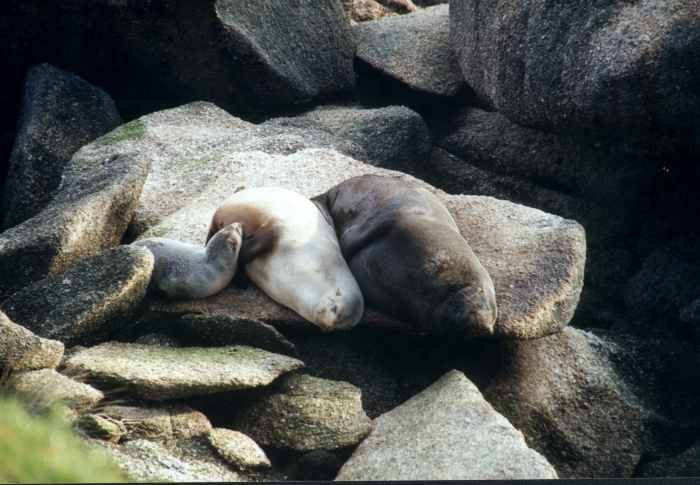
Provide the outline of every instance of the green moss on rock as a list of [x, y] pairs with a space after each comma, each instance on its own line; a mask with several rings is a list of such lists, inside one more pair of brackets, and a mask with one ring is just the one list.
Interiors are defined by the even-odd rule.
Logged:
[[90, 143], [92, 147], [97, 148], [107, 145], [130, 139], [138, 139], [145, 135], [146, 131], [146, 127], [144, 123], [141, 119], [137, 119], [123, 125]]

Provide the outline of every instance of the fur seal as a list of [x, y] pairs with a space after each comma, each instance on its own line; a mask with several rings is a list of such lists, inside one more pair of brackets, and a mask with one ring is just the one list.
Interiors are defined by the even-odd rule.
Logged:
[[391, 176], [364, 175], [346, 180], [323, 194], [311, 199], [335, 228], [343, 255], [358, 283], [368, 304], [390, 315], [416, 323], [430, 331], [484, 336], [492, 334], [497, 312], [494, 287], [490, 277], [460, 233], [452, 216], [433, 194], [416, 184]]
[[244, 268], [251, 280], [276, 301], [290, 308], [309, 321], [319, 326], [323, 331], [344, 330], [352, 327], [358, 323], [364, 310], [364, 301], [359, 287], [341, 254], [336, 234], [310, 200], [302, 195], [286, 189], [268, 187], [241, 190], [224, 201], [213, 216], [207, 240], [213, 236], [220, 228], [235, 222], [241, 223], [243, 228], [243, 242], [239, 257], [239, 265]]
[[171, 297], [193, 299], [203, 298], [215, 294], [229, 284], [235, 275], [238, 267], [238, 257], [242, 241], [242, 224], [232, 224], [219, 231], [213, 238], [208, 238], [206, 247], [184, 243], [170, 239], [157, 237], [149, 238], [131, 243], [135, 246], [144, 246], [154, 254], [154, 266], [148, 290], [162, 290]]

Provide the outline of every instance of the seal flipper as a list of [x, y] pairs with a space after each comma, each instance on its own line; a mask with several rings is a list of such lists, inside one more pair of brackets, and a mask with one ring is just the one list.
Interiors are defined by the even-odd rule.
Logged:
[[240, 268], [254, 259], [272, 250], [276, 247], [280, 237], [280, 229], [274, 224], [268, 226], [264, 226], [259, 228], [251, 234], [245, 234], [241, 246], [238, 259]]
[[396, 218], [393, 214], [389, 213], [378, 216], [374, 216], [357, 225], [346, 230], [339, 239], [342, 254], [347, 262], [363, 248], [375, 241], [383, 237], [396, 224]]
[[327, 204], [327, 193], [322, 194], [311, 198], [310, 200], [319, 210], [322, 214], [327, 223], [335, 230], [334, 222], [330, 214]]

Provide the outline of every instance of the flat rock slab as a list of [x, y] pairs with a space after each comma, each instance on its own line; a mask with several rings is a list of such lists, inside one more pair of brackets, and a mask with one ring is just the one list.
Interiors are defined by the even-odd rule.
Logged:
[[0, 372], [16, 372], [28, 370], [49, 369], [56, 368], [62, 359], [64, 352], [64, 343], [57, 341], [38, 337], [22, 326], [14, 323], [0, 310]]
[[69, 378], [51, 369], [42, 369], [13, 375], [6, 385], [6, 390], [34, 408], [47, 409], [56, 405], [62, 405], [75, 409], [81, 409], [93, 407], [105, 398], [103, 393], [89, 385]]
[[[166, 237], [194, 244], [203, 244], [212, 215], [220, 204], [238, 188], [272, 186], [281, 187], [312, 197], [326, 191], [346, 179], [364, 174], [394, 175], [419, 183], [436, 195], [453, 215], [461, 232], [494, 281], [499, 314], [493, 335], [500, 338], [529, 339], [558, 332], [568, 323], [576, 307], [582, 286], [586, 247], [584, 231], [579, 224], [538, 210], [488, 197], [468, 196], [451, 196], [408, 175], [371, 166], [327, 149], [308, 149], [285, 156], [255, 152], [234, 154], [218, 166], [210, 184], [197, 196], [190, 199], [187, 206], [167, 217], [140, 237]], [[156, 306], [163, 312], [171, 304], [184, 313], [203, 313], [213, 310], [239, 317], [256, 318], [271, 324], [277, 321], [297, 321], [292, 312], [269, 306], [271, 301], [250, 290], [245, 293], [228, 289], [226, 293], [193, 302], [160, 300]], [[374, 314], [371, 318], [379, 324], [392, 325], [397, 321]], [[225, 295], [233, 295], [230, 303]]]
[[113, 158], [108, 166], [87, 167], [85, 173], [65, 179], [55, 199], [38, 215], [0, 234], [0, 302], [26, 286], [56, 273], [84, 258], [118, 245], [131, 219], [149, 170], [149, 162], [142, 157], [132, 154]]
[[376, 419], [372, 431], [340, 470], [336, 480], [458, 480], [481, 479], [548, 479], [557, 478], [556, 472], [543, 456], [528, 447], [522, 434], [488, 404], [478, 390], [461, 372], [451, 371], [427, 389], [400, 406]]
[[237, 468], [244, 470], [254, 468], [270, 468], [271, 464], [264, 452], [251, 438], [244, 434], [239, 432], [223, 428], [216, 428], [211, 430], [207, 434], [207, 439], [211, 446], [225, 459]]
[[37, 282], [18, 292], [1, 304], [11, 318], [41, 336], [62, 341], [67, 345], [91, 345], [102, 341], [107, 336], [127, 324], [146, 293], [153, 267], [153, 255], [146, 248], [123, 245], [84, 259], [70, 267], [42, 281]]
[[289, 448], [300, 451], [309, 451], [317, 449], [333, 450], [356, 444], [372, 430], [372, 422], [363, 411], [361, 401], [361, 391], [349, 383], [316, 378], [310, 376], [297, 374], [285, 377], [277, 390], [246, 404], [237, 414], [234, 421], [237, 428], [251, 437], [258, 443], [278, 448]]
[[53, 199], [61, 182], [61, 176], [65, 165], [79, 148], [122, 124], [113, 101], [106, 92], [65, 71], [48, 64], [42, 64], [28, 69], [23, 90], [18, 133], [10, 160], [7, 181], [3, 190], [0, 206], [0, 226], [5, 230], [18, 224], [36, 215]]
[[460, 90], [466, 87], [458, 62], [451, 49], [449, 26], [449, 5], [437, 5], [405, 15], [360, 23], [353, 26], [357, 47], [356, 57], [368, 64], [378, 71], [403, 83], [412, 89], [433, 95], [449, 97], [457, 95]]
[[154, 401], [218, 393], [267, 385], [280, 375], [304, 367], [303, 362], [289, 357], [243, 346], [212, 348], [179, 348], [109, 342], [78, 352], [66, 360], [63, 372], [68, 375], [81, 375], [87, 380], [111, 387], [118, 387], [135, 396]]

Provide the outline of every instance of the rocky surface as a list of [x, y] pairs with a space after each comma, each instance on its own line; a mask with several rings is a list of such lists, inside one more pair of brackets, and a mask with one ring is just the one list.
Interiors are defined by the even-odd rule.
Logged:
[[[676, 452], [696, 433], [698, 424], [695, 412], [700, 396], [697, 391], [698, 366], [691, 346], [679, 347], [676, 341], [665, 346], [659, 341], [645, 344], [626, 335], [596, 335], [568, 327], [558, 334], [526, 342], [503, 342], [505, 352], [494, 377], [483, 391], [484, 397], [515, 426], [523, 432], [529, 445], [544, 455], [562, 478], [592, 477], [630, 477], [644, 454], [661, 455]], [[668, 395], [675, 395], [674, 403], [669, 406]]]
[[14, 323], [0, 310], [0, 373], [9, 373], [32, 370], [56, 368], [62, 359], [64, 352], [64, 343], [57, 341], [38, 337], [22, 326]]
[[129, 323], [146, 292], [153, 268], [153, 255], [145, 248], [124, 245], [86, 258], [46, 279], [35, 283], [16, 293], [0, 304], [9, 317], [40, 336], [59, 340], [70, 346], [78, 344], [91, 345], [100, 342], [107, 336]]
[[80, 420], [80, 426], [87, 433], [112, 442], [128, 441], [142, 439], [167, 442], [189, 438], [205, 434], [212, 428], [208, 419], [201, 413], [185, 405], [177, 404], [164, 405], [166, 406], [142, 407], [115, 405], [103, 406], [88, 414], [84, 414]]
[[313, 110], [302, 115], [304, 119], [309, 119], [317, 122], [325, 129], [339, 137], [347, 139], [363, 148], [368, 163], [380, 167], [412, 173], [419, 170], [429, 155], [432, 147], [429, 134], [424, 122], [419, 114], [403, 106], [392, 106], [386, 108], [370, 109], [335, 107], [328, 107]]
[[51, 406], [58, 404], [74, 409], [92, 408], [104, 399], [104, 394], [100, 391], [87, 384], [69, 378], [51, 369], [42, 369], [15, 374], [10, 378], [6, 385], [7, 391], [16, 396], [35, 409], [47, 409]]
[[376, 419], [372, 431], [341, 469], [337, 480], [454, 480], [477, 479], [532, 479], [557, 478], [557, 474], [549, 463], [538, 453], [528, 448], [522, 434], [484, 400], [480, 392], [461, 372], [452, 371], [424, 391], [400, 406]]
[[2, 193], [0, 208], [1, 227], [6, 230], [36, 215], [53, 199], [61, 182], [61, 176], [65, 165], [79, 148], [122, 124], [113, 101], [106, 92], [89, 84], [76, 76], [48, 64], [43, 64], [28, 70], [24, 86], [18, 132], [9, 165], [8, 179]]
[[212, 447], [226, 460], [236, 467], [243, 470], [251, 468], [268, 468], [272, 466], [264, 452], [251, 438], [242, 433], [224, 428], [217, 428], [210, 430], [207, 434], [207, 438]]
[[372, 428], [371, 420], [367, 417], [362, 408], [359, 389], [347, 383], [316, 378], [306, 375], [294, 374], [283, 379], [278, 390], [250, 402], [240, 410], [235, 419], [236, 427], [251, 437], [258, 443], [278, 448], [289, 448], [301, 451], [320, 449], [333, 450], [358, 443]]
[[677, 456], [672, 457], [650, 462], [642, 466], [638, 474], [639, 477], [647, 478], [658, 477], [696, 477], [700, 476], [700, 446], [696, 444]]
[[697, 87], [700, 76], [700, 60], [693, 54], [700, 44], [700, 18], [694, 2], [681, 0], [659, 4], [655, 1], [623, 2], [612, 0], [601, 2], [588, 1], [575, 8], [566, 3], [554, 4], [547, 2], [519, 3], [497, 0], [482, 2], [474, 0], [457, 0], [450, 3], [450, 27], [453, 45], [467, 83], [496, 110], [516, 123], [554, 133], [578, 135], [592, 141], [611, 139], [628, 142], [633, 150], [657, 149], [697, 150], [697, 133], [700, 125], [695, 115], [700, 105], [700, 92]]
[[379, 72], [404, 84], [410, 89], [434, 96], [453, 97], [466, 87], [461, 71], [451, 48], [450, 41], [448, 5], [439, 5], [405, 15], [357, 24], [353, 28], [357, 45], [356, 57]]
[[88, 381], [96, 382], [103, 386], [118, 387], [135, 396], [154, 401], [161, 401], [189, 396], [203, 395], [267, 385], [280, 375], [303, 367], [303, 363], [299, 360], [253, 348], [241, 346], [212, 348], [179, 348], [109, 342], [75, 353], [66, 360], [63, 372], [68, 375], [79, 375]]
[[60, 271], [86, 257], [118, 245], [130, 221], [148, 172], [148, 161], [135, 154], [115, 158], [108, 166], [95, 168], [81, 175], [65, 179], [56, 197], [49, 206], [36, 216], [0, 234], [0, 265], [3, 269], [3, 276], [0, 280], [0, 303], [15, 292], [35, 282]]

